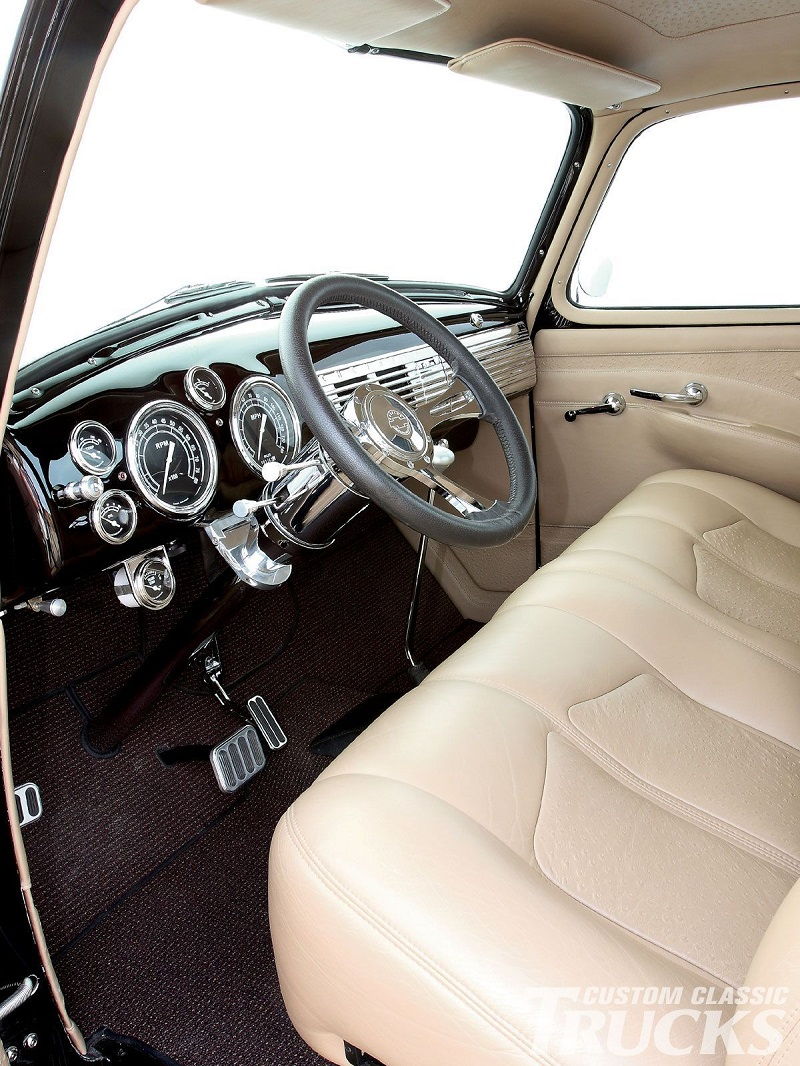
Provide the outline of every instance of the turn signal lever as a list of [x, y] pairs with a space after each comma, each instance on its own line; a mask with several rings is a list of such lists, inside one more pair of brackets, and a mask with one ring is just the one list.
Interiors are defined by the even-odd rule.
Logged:
[[[270, 461], [263, 464], [261, 471], [262, 478], [269, 484], [277, 482], [287, 474], [297, 471], [314, 468], [319, 465], [316, 459], [297, 463], [287, 464], [274, 461]], [[240, 499], [233, 504], [233, 514], [240, 519], [248, 518], [258, 510], [272, 503], [272, 497], [268, 495], [262, 499], [256, 500]]]
[[621, 394], [613, 392], [606, 395], [600, 404], [588, 407], [569, 410], [565, 412], [565, 420], [569, 422], [575, 422], [578, 416], [591, 414], [604, 413], [615, 415], [622, 413], [627, 405], [625, 399]]

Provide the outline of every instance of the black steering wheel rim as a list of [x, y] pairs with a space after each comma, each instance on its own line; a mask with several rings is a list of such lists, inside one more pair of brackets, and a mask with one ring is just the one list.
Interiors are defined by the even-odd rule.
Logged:
[[[288, 299], [280, 316], [279, 343], [282, 367], [292, 400], [326, 452], [352, 480], [354, 487], [397, 520], [443, 544], [481, 548], [501, 544], [520, 534], [530, 520], [536, 501], [537, 481], [530, 446], [508, 401], [484, 367], [444, 325], [410, 299], [382, 284], [356, 276], [328, 273], [303, 282]], [[439, 354], [473, 393], [482, 411], [482, 419], [492, 425], [501, 445], [508, 469], [510, 488], [508, 501], [496, 501], [491, 507], [466, 516], [452, 514], [423, 500], [380, 466], [366, 452], [328, 398], [317, 375], [309, 347], [308, 328], [312, 316], [319, 307], [337, 304], [355, 304], [373, 309], [403, 325]]]

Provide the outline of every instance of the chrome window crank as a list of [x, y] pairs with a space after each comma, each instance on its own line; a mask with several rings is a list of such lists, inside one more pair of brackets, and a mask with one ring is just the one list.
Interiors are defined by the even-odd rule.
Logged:
[[708, 397], [708, 390], [705, 385], [695, 382], [689, 382], [680, 393], [662, 393], [639, 389], [629, 389], [631, 396], [671, 403], [685, 404], [697, 406], [703, 403]]
[[565, 412], [565, 420], [569, 422], [574, 422], [579, 415], [602, 413], [617, 415], [624, 411], [626, 404], [625, 398], [619, 393], [610, 393], [604, 396], [600, 404], [582, 408], [569, 410]]

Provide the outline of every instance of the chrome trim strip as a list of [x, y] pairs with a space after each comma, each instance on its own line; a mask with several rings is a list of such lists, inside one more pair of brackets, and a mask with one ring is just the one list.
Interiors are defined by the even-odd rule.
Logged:
[[[453, 382], [453, 374], [445, 360], [428, 345], [419, 344], [388, 354], [359, 360], [317, 372], [329, 399], [345, 406], [357, 385], [366, 377], [379, 383], [413, 406], [427, 405], [446, 394]], [[478, 359], [504, 391], [511, 391], [515, 383], [531, 376], [534, 370], [533, 347], [524, 322], [517, 322], [458, 338], [468, 350]], [[456, 402], [449, 409], [459, 409]]]

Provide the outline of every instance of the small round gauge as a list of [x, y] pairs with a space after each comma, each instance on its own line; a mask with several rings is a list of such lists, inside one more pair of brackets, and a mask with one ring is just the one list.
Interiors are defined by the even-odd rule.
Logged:
[[198, 407], [207, 411], [217, 410], [224, 405], [226, 397], [225, 387], [219, 375], [211, 369], [199, 366], [194, 366], [187, 371], [184, 378], [184, 387], [188, 398]]
[[99, 536], [108, 543], [121, 544], [127, 542], [132, 536], [137, 526], [137, 515], [135, 503], [128, 493], [114, 489], [103, 493], [95, 503], [90, 513], [90, 520], [92, 527]]
[[162, 609], [170, 603], [175, 593], [175, 578], [169, 563], [164, 559], [156, 555], [145, 558], [138, 566], [133, 577], [134, 592], [140, 602], [151, 609], [156, 610]]
[[74, 428], [70, 436], [69, 445], [70, 454], [77, 467], [88, 474], [105, 475], [115, 466], [116, 456], [116, 444], [114, 436], [105, 426], [95, 421], [83, 421]]
[[140, 409], [130, 424], [125, 440], [125, 454], [131, 478], [142, 496], [157, 510], [168, 515], [187, 518], [201, 514], [213, 497], [217, 486], [218, 458], [214, 442], [207, 428], [196, 414], [181, 404], [173, 401], [154, 401]]
[[260, 473], [264, 463], [270, 461], [285, 462], [294, 460], [299, 449], [301, 433], [300, 421], [294, 406], [283, 391], [269, 378], [262, 376], [253, 376], [242, 382], [235, 392], [231, 406], [231, 431], [237, 447], [243, 459], [254, 472]]

